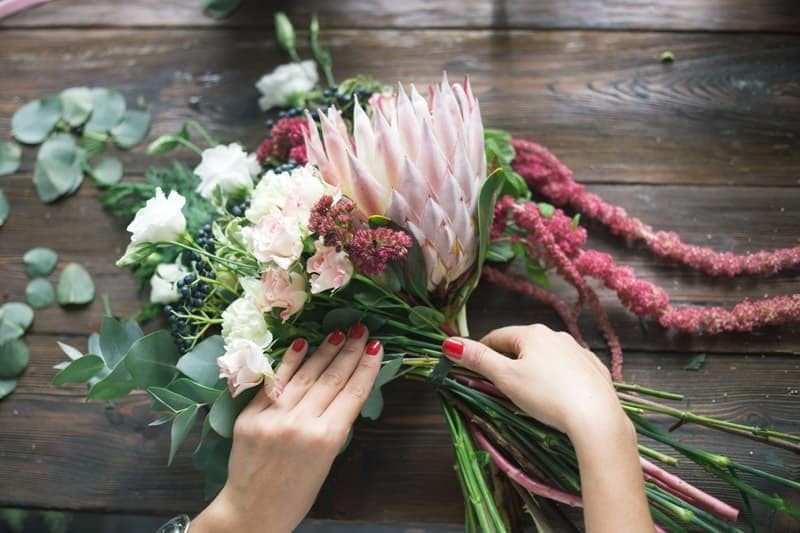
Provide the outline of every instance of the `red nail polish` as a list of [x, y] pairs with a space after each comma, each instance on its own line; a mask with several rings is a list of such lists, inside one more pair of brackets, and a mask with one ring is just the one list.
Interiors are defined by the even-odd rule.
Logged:
[[306, 342], [303, 338], [296, 338], [298, 339], [294, 340], [291, 346], [292, 350], [296, 352], [299, 352], [303, 350], [305, 346]]
[[329, 335], [328, 340], [329, 343], [335, 346], [339, 345], [343, 342], [345, 338], [345, 334], [340, 330], [336, 330]]
[[357, 339], [361, 338], [366, 332], [366, 328], [361, 322], [356, 322], [351, 325], [348, 331], [348, 335], [350, 338]]
[[465, 346], [464, 343], [456, 339], [448, 338], [442, 344], [442, 348], [445, 353], [449, 356], [456, 359], [460, 359], [463, 354]]
[[366, 347], [366, 353], [371, 356], [375, 356], [380, 352], [381, 348], [381, 344], [379, 340], [370, 340]]

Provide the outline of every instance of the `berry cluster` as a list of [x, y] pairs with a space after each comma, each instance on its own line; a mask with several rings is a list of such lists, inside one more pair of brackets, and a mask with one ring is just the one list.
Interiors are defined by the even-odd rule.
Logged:
[[230, 205], [227, 210], [233, 215], [237, 217], [241, 217], [245, 215], [246, 210], [250, 207], [250, 199], [248, 198], [237, 204]]

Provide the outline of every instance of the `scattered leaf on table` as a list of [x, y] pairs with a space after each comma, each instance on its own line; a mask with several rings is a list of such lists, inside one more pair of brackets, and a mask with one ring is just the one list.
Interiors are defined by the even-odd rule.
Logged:
[[53, 159], [57, 159], [67, 164], [73, 164], [78, 157], [78, 147], [75, 138], [71, 134], [65, 133], [59, 133], [52, 136], [45, 141], [40, 148], [37, 154], [37, 160]]
[[29, 304], [34, 308], [38, 309], [50, 306], [55, 301], [55, 292], [52, 283], [48, 280], [44, 278], [37, 278], [30, 281], [26, 288], [26, 298]]
[[53, 129], [61, 116], [61, 100], [56, 94], [40, 99], [31, 101], [20, 107], [13, 116], [11, 121], [12, 135], [19, 141], [26, 144], [38, 144], [44, 141]]
[[702, 353], [697, 355], [691, 359], [684, 369], [690, 371], [696, 371], [701, 369], [704, 365], [706, 357], [706, 354]]
[[201, 0], [201, 7], [204, 13], [209, 16], [218, 19], [227, 17], [238, 7], [242, 0]]
[[21, 158], [21, 149], [19, 145], [12, 141], [0, 143], [0, 176], [12, 174], [19, 169]]
[[6, 380], [0, 380], [0, 401], [14, 391], [17, 383], [15, 379], [8, 379]]
[[107, 187], [117, 183], [123, 178], [123, 165], [118, 159], [111, 157], [104, 157], [92, 168], [91, 173], [97, 185], [101, 187]]
[[25, 330], [19, 325], [13, 322], [4, 319], [4, 317], [0, 314], [0, 344], [9, 340], [21, 338], [25, 334]]
[[134, 110], [127, 110], [124, 114], [121, 121], [110, 131], [113, 136], [118, 147], [125, 149], [134, 147], [142, 141], [148, 132], [150, 127], [150, 115], [148, 111]]
[[92, 94], [89, 88], [85, 87], [74, 87], [63, 90], [60, 95], [62, 107], [62, 117], [66, 123], [73, 127], [77, 127], [86, 122], [92, 112], [93, 102]]
[[12, 339], [0, 344], [0, 379], [10, 379], [15, 378], [23, 373], [29, 362], [29, 351], [27, 345], [20, 339]]
[[34, 317], [34, 313], [32, 308], [24, 303], [18, 302], [9, 302], [0, 307], [0, 320], [12, 323], [18, 325], [24, 332], [28, 329], [32, 322]]
[[94, 132], [103, 134], [108, 132], [119, 123], [125, 113], [126, 107], [125, 98], [120, 92], [103, 88], [91, 88], [93, 107], [91, 116], [85, 126], [85, 130], [89, 130]]
[[89, 354], [70, 362], [67, 366], [57, 373], [53, 379], [53, 385], [58, 386], [73, 383], [84, 383], [94, 376], [105, 366], [103, 360], [99, 356]]
[[34, 170], [33, 180], [37, 190], [37, 194], [40, 200], [45, 203], [50, 203], [67, 194], [77, 189], [76, 184], [79, 186], [83, 178], [83, 174], [80, 166], [67, 164], [58, 159], [46, 159], [37, 161]]
[[94, 299], [95, 293], [95, 287], [92, 278], [85, 268], [76, 263], [68, 263], [62, 272], [57, 285], [57, 300], [60, 305], [77, 305], [89, 303]]
[[0, 227], [2, 227], [7, 219], [10, 211], [10, 205], [6, 196], [4, 192], [0, 188]]
[[26, 274], [31, 277], [46, 276], [52, 272], [58, 261], [58, 256], [56, 252], [46, 247], [37, 247], [29, 250], [24, 254], [23, 259]]

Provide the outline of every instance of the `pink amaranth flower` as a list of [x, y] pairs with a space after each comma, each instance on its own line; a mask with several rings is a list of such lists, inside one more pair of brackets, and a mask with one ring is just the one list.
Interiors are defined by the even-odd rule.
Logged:
[[401, 261], [406, 259], [409, 247], [413, 244], [411, 237], [404, 232], [385, 227], [365, 228], [356, 231], [349, 245], [349, 255], [356, 269], [370, 276], [376, 276], [382, 273], [390, 261]]
[[307, 163], [304, 136], [308, 129], [306, 119], [294, 117], [296, 118], [282, 118], [275, 123], [268, 136], [259, 146], [256, 153], [259, 163], [263, 165], [266, 159], [270, 157], [278, 161], [283, 162], [292, 159], [301, 166]]

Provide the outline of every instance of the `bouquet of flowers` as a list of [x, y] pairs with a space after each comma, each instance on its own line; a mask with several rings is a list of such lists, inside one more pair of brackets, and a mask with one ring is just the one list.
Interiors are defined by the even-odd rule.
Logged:
[[[329, 86], [321, 88], [314, 61], [299, 62], [290, 23], [279, 16], [278, 38], [295, 60], [260, 80], [263, 107], [285, 106], [263, 143], [251, 155], [240, 144], [217, 144], [198, 124], [190, 123], [177, 134], [160, 137], [149, 148], [156, 154], [184, 145], [202, 159], [192, 172], [178, 163], [171, 169], [151, 171], [144, 183], [119, 183], [103, 199], [114, 213], [130, 219], [131, 243], [117, 265], [129, 268], [152, 288], [148, 316], [162, 310], [169, 328], [145, 335], [135, 320], [118, 320], [108, 311], [99, 333], [90, 336], [87, 355], [62, 344], [70, 360], [60, 365], [56, 383], [87, 383], [89, 399], [115, 400], [137, 389], [147, 391], [159, 416], [154, 425], [171, 423], [170, 462], [192, 428], [202, 420], [201, 440], [194, 452], [195, 466], [205, 471], [209, 496], [224, 484], [234, 419], [260, 386], [276, 397], [282, 390], [274, 371], [293, 339], [304, 336], [312, 347], [331, 333], [361, 321], [384, 346], [385, 360], [362, 414], [377, 419], [382, 407], [381, 386], [399, 377], [429, 381], [438, 391], [455, 450], [456, 465], [466, 503], [465, 527], [470, 531], [508, 531], [515, 528], [504, 506], [524, 507], [543, 528], [548, 501], [581, 506], [576, 454], [565, 435], [521, 413], [492, 383], [442, 358], [441, 342], [453, 334], [468, 336], [466, 304], [480, 280], [499, 284], [554, 306], [578, 341], [582, 342], [575, 318], [584, 305], [593, 312], [608, 341], [619, 399], [639, 433], [674, 449], [672, 455], [639, 445], [651, 512], [660, 530], [737, 531], [738, 509], [689, 484], [664, 468], [677, 465], [679, 454], [739, 490], [747, 515], [756, 502], [798, 518], [800, 511], [778, 496], [764, 493], [746, 480], [752, 476], [800, 490], [798, 483], [679, 441], [670, 431], [688, 422], [800, 452], [800, 437], [703, 416], [665, 402], [682, 401], [681, 395], [623, 383], [620, 343], [585, 276], [598, 277], [637, 315], [654, 317], [665, 327], [713, 333], [797, 320], [800, 307], [798, 295], [740, 304], [731, 311], [718, 308], [673, 308], [664, 290], [636, 279], [632, 270], [615, 264], [611, 256], [584, 249], [587, 231], [555, 205], [534, 201], [531, 193], [605, 223], [616, 233], [642, 240], [655, 252], [717, 276], [774, 272], [800, 262], [797, 248], [737, 257], [683, 244], [676, 235], [656, 231], [584, 190], [561, 163], [543, 147], [483, 126], [479, 104], [468, 81], [452, 84], [445, 78], [422, 96], [414, 86], [392, 89], [364, 76], [334, 84], [329, 54], [319, 45], [316, 21], [311, 22], [311, 47]], [[573, 309], [545, 287], [550, 272], [557, 272], [577, 288], [578, 302]], [[519, 278], [504, 267], [516, 259], [524, 265], [527, 276]], [[647, 414], [676, 418], [669, 431], [656, 424]], [[189, 134], [196, 131], [210, 146], [201, 150]]]

